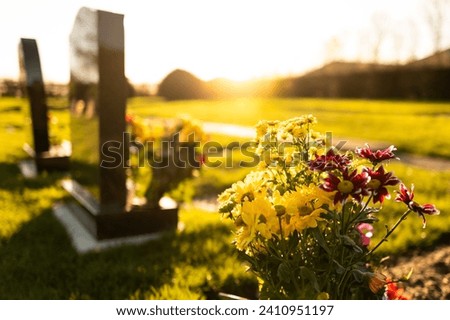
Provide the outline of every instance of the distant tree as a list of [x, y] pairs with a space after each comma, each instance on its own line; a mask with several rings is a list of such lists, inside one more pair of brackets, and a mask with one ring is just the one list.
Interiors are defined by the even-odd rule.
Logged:
[[0, 85], [0, 96], [24, 96], [24, 92], [18, 82], [10, 79], [4, 79]]
[[342, 43], [340, 38], [337, 36], [333, 36], [333, 37], [329, 39], [326, 43], [325, 50], [325, 64], [326, 64], [340, 60], [341, 60]]
[[135, 97], [136, 95], [136, 91], [133, 85], [127, 77], [126, 80], [126, 84], [127, 96], [128, 98]]
[[394, 30], [391, 35], [393, 54], [392, 59], [393, 57], [393, 63], [399, 65], [400, 65], [403, 58], [403, 56], [405, 45], [405, 38], [404, 29], [402, 28], [403, 29]]
[[381, 48], [387, 37], [389, 30], [389, 17], [383, 12], [377, 12], [372, 16], [371, 23], [371, 29], [372, 37], [371, 35], [372, 42], [370, 43], [371, 47], [371, 59], [373, 63], [379, 63], [380, 57], [380, 52]]
[[445, 25], [445, 21], [449, 7], [450, 1], [448, 0], [426, 0], [426, 10], [425, 8], [426, 18], [431, 33], [431, 37], [433, 42], [433, 48], [434, 52], [439, 52], [442, 48], [443, 33]]
[[418, 32], [416, 23], [412, 20], [408, 20], [409, 40], [407, 62], [411, 62], [417, 60], [417, 48], [418, 44], [417, 40], [418, 40], [417, 34]]
[[150, 96], [152, 95], [151, 90], [151, 86], [148, 84], [135, 84], [134, 87], [134, 96]]
[[212, 94], [207, 84], [187, 71], [177, 69], [165, 77], [160, 84], [158, 90], [158, 96], [161, 96], [169, 100], [200, 99], [210, 98]]

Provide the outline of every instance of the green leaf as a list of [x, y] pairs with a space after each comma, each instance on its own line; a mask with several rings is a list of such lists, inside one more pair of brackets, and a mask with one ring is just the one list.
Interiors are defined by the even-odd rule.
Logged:
[[308, 280], [312, 285], [316, 291], [316, 292], [320, 292], [320, 290], [315, 273], [308, 268], [304, 266], [300, 267], [300, 276]]
[[227, 201], [226, 203], [222, 204], [219, 208], [219, 213], [227, 213], [231, 212], [234, 208], [236, 204], [234, 201]]
[[402, 276], [400, 280], [403, 281], [408, 281], [413, 273], [414, 268], [411, 268], [408, 274], [404, 276]]
[[318, 228], [314, 228], [312, 232], [314, 236], [314, 237], [322, 248], [326, 251], [328, 255], [331, 255], [331, 252], [329, 248], [323, 235]]
[[356, 268], [357, 269], [352, 269], [352, 271], [351, 271], [356, 281], [360, 282], [361, 284], [365, 278], [369, 278], [373, 277], [374, 273], [364, 270], [363, 270]]
[[342, 274], [344, 273], [346, 269], [338, 262], [334, 259], [333, 260], [333, 261], [336, 265], [337, 266], [336, 273], [338, 274]]
[[341, 238], [344, 245], [351, 247], [354, 251], [359, 253], [363, 253], [363, 250], [357, 245], [355, 241], [348, 236], [346, 235], [340, 235], [339, 237]]
[[291, 269], [288, 262], [282, 262], [278, 267], [277, 271], [277, 275], [279, 279], [283, 282], [288, 283], [291, 281]]
[[362, 223], [368, 223], [372, 224], [380, 220], [378, 218], [373, 216], [374, 217], [367, 217], [363, 218], [365, 217], [359, 219], [355, 221], [355, 224]]

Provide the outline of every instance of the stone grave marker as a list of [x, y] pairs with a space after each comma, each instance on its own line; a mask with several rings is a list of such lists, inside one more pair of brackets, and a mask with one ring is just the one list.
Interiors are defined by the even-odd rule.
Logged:
[[166, 230], [176, 230], [178, 222], [178, 209], [174, 203], [167, 208], [149, 208], [132, 204], [131, 193], [127, 188], [127, 179], [126, 168], [129, 157], [129, 142], [123, 137], [126, 130], [125, 114], [126, 110], [126, 81], [124, 73], [124, 38], [123, 15], [81, 7], [78, 13], [70, 36], [71, 74], [70, 89], [72, 152], [71, 179], [63, 181], [63, 186], [77, 201], [79, 205], [69, 205], [69, 214], [82, 224], [96, 240], [112, 239], [142, 235], [150, 235]]
[[[47, 101], [42, 74], [39, 54], [37, 44], [35, 39], [29, 39], [21, 38], [19, 46], [20, 81], [26, 89], [29, 102], [29, 107], [27, 119], [30, 119], [31, 128], [28, 130], [32, 135], [33, 146], [25, 144], [24, 149], [34, 160], [34, 165], [38, 172], [45, 170], [49, 171], [58, 170], [67, 171], [69, 167], [70, 147], [67, 143], [60, 145], [51, 145], [49, 137], [48, 112]], [[33, 172], [34, 168], [26, 169], [28, 162], [25, 162], [22, 166], [24, 172]]]

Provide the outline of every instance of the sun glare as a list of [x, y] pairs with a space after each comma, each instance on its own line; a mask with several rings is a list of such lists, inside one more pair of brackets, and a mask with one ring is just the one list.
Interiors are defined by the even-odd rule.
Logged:
[[[201, 79], [227, 78], [238, 81], [262, 77], [283, 76], [304, 73], [332, 60], [371, 60], [375, 28], [372, 17], [381, 12], [388, 35], [384, 40], [379, 54], [380, 62], [404, 61], [414, 55], [418, 57], [430, 54], [431, 42], [423, 8], [424, 0], [394, 1], [383, 0], [368, 3], [355, 0], [349, 0], [344, 3], [326, 0], [311, 2], [303, 2], [291, 0], [279, 1], [234, 0], [222, 1], [197, 0], [187, 1], [176, 0], [143, 2], [137, 1], [75, 0], [70, 2], [17, 0], [0, 6], [0, 28], [9, 32], [2, 32], [2, 58], [0, 62], [0, 77], [18, 77], [17, 48], [20, 37], [35, 38], [38, 42], [45, 80], [67, 82], [69, 77], [68, 37], [77, 11], [83, 6], [124, 14], [126, 50], [126, 76], [136, 83], [156, 83], [176, 68], [191, 72]], [[449, 38], [446, 30], [443, 35], [445, 40]]]

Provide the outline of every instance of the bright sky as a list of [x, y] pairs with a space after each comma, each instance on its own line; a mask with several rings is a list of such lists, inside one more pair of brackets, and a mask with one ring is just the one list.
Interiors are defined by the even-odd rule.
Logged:
[[[38, 43], [45, 81], [67, 82], [69, 78], [69, 35], [77, 12], [82, 6], [125, 14], [125, 36], [126, 76], [136, 83], [146, 82], [155, 83], [177, 67], [191, 72], [205, 80], [221, 77], [242, 80], [258, 77], [297, 74], [310, 70], [333, 58], [356, 59], [370, 59], [374, 41], [378, 30], [386, 30], [380, 50], [380, 61], [403, 61], [413, 56], [424, 57], [432, 52], [432, 42], [425, 12], [426, 0], [266, 0], [69, 0], [0, 0], [0, 77], [18, 78], [18, 42], [21, 37], [35, 38]], [[450, 36], [445, 34], [443, 47], [450, 47]], [[450, 29], [447, 21], [446, 33]]]

